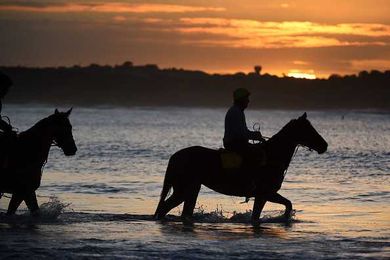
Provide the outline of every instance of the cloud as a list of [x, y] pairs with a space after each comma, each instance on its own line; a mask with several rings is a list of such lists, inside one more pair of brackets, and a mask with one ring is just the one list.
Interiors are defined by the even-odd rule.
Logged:
[[9, 3], [0, 5], [0, 11], [28, 12], [41, 13], [60, 13], [83, 12], [112, 13], [178, 13], [201, 12], [211, 11], [212, 12], [220, 12], [225, 11], [225, 8], [217, 7], [211, 7], [193, 6], [183, 5], [161, 4], [134, 4], [113, 2], [111, 3], [73, 3], [51, 4], [32, 4], [14, 3], [16, 4]]
[[374, 69], [381, 70], [389, 70], [390, 68], [390, 60], [376, 59], [369, 59], [371, 60], [365, 59], [361, 59], [363, 60], [352, 60], [350, 61], [352, 69], [359, 71], [364, 70], [370, 69], [370, 70]]
[[127, 18], [123, 16], [119, 15], [115, 16], [114, 15], [113, 20], [116, 22], [123, 22], [127, 21]]
[[306, 61], [298, 60], [296, 60], [292, 62], [294, 65], [300, 65], [304, 66], [305, 65], [309, 65], [310, 63]]
[[[233, 39], [229, 40], [214, 41], [206, 39], [201, 39], [196, 43], [207, 46], [221, 46], [237, 48], [307, 48], [320, 47], [343, 46], [390, 45], [390, 26], [381, 24], [349, 23], [351, 24], [323, 24], [308, 22], [296, 22], [292, 21], [280, 22], [265, 22], [253, 20], [216, 18], [180, 18], [182, 27], [178, 27], [174, 30], [184, 34], [195, 34], [200, 33], [214, 35], [224, 35]], [[361, 36], [358, 41], [355, 36]]]
[[[152, 4], [150, 0], [141, 2], [116, 0], [112, 1], [88, 0], [56, 1], [37, 0], [13, 1], [0, 1], [0, 32], [8, 37], [0, 38], [0, 43], [4, 54], [0, 58], [0, 64], [63, 65], [71, 65], [77, 63], [88, 64], [93, 62], [114, 64], [129, 59], [137, 63], [156, 63], [164, 67], [174, 66], [218, 72], [252, 71], [253, 64], [261, 64], [266, 72], [280, 75], [294, 69], [302, 73], [309, 73], [312, 68], [317, 76], [327, 76], [332, 73], [345, 74], [355, 73], [363, 69], [388, 69], [390, 57], [390, 25], [383, 19], [368, 20], [353, 16], [346, 19], [336, 19], [331, 12], [323, 11], [314, 14], [306, 9], [297, 15], [298, 1], [275, 1], [268, 7], [257, 1], [252, 1], [262, 9], [236, 1], [232, 4], [224, 4], [220, 1], [210, 2], [185, 1], [179, 2], [169, 1]], [[210, 3], [227, 8], [209, 7]], [[317, 16], [324, 16], [327, 12], [325, 19], [317, 19]], [[287, 12], [295, 15], [284, 16]]]

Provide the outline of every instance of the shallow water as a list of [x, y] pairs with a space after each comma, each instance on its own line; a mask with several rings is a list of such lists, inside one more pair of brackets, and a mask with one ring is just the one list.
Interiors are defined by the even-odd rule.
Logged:
[[[279, 219], [283, 206], [267, 203], [262, 216], [263, 224], [258, 228], [251, 227], [249, 219], [252, 202], [241, 204], [243, 198], [230, 197], [218, 194], [206, 188], [202, 188], [198, 201], [194, 226], [185, 226], [179, 222], [180, 206], [172, 211], [169, 222], [155, 222], [151, 220], [161, 189], [163, 177], [169, 156], [181, 148], [196, 145], [218, 148], [222, 146], [224, 109], [156, 108], [75, 108], [71, 116], [78, 153], [73, 157], [65, 157], [58, 148], [53, 147], [43, 175], [42, 184], [37, 193], [43, 212], [41, 218], [32, 218], [25, 211], [23, 206], [16, 216], [11, 218], [0, 215], [0, 257], [40, 257], [73, 258], [85, 257], [126, 258], [254, 258], [271, 259], [346, 258], [357, 259], [361, 258], [384, 259], [390, 256], [390, 114], [374, 112], [310, 111], [307, 116], [314, 126], [329, 143], [328, 152], [322, 155], [300, 148], [291, 164], [280, 193], [291, 200], [296, 211], [294, 217], [287, 223]], [[263, 135], [271, 136], [291, 119], [300, 116], [303, 111], [249, 110], [247, 114], [248, 126], [256, 122], [261, 122]], [[4, 113], [10, 116], [14, 125], [24, 131], [35, 122], [53, 112], [52, 107], [11, 105], [5, 108]], [[5, 211], [9, 198], [1, 198], [0, 203], [0, 213]]]

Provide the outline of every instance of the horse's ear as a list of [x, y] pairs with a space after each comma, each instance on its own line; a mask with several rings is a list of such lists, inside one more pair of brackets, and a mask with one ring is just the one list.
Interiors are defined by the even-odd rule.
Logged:
[[301, 119], [307, 119], [307, 114], [305, 111], [304, 114], [300, 117], [298, 118]]
[[68, 118], [71, 113], [73, 109], [73, 107], [71, 107], [66, 113], [66, 114]]
[[58, 108], [57, 110], [56, 108], [54, 114], [59, 114]]

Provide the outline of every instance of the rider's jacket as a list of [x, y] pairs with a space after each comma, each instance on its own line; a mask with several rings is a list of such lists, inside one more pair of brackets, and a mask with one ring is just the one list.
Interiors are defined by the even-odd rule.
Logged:
[[245, 115], [242, 109], [238, 105], [234, 105], [229, 108], [226, 114], [225, 119], [225, 129], [223, 141], [225, 147], [229, 147], [229, 145], [234, 144], [247, 144], [249, 140], [261, 140], [261, 135], [259, 132], [251, 131], [247, 128]]

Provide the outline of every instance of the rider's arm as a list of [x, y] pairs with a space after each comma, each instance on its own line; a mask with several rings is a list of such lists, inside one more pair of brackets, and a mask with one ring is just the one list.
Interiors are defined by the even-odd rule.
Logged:
[[237, 107], [232, 106], [234, 107], [230, 108], [225, 118], [225, 135], [224, 137], [225, 141], [242, 140], [254, 140], [263, 141], [262, 136], [260, 132], [255, 131], [251, 131], [247, 128], [245, 116], [244, 112]]
[[262, 136], [261, 132], [259, 131], [252, 131], [248, 130], [248, 135], [250, 140], [262, 141], [265, 139]]

